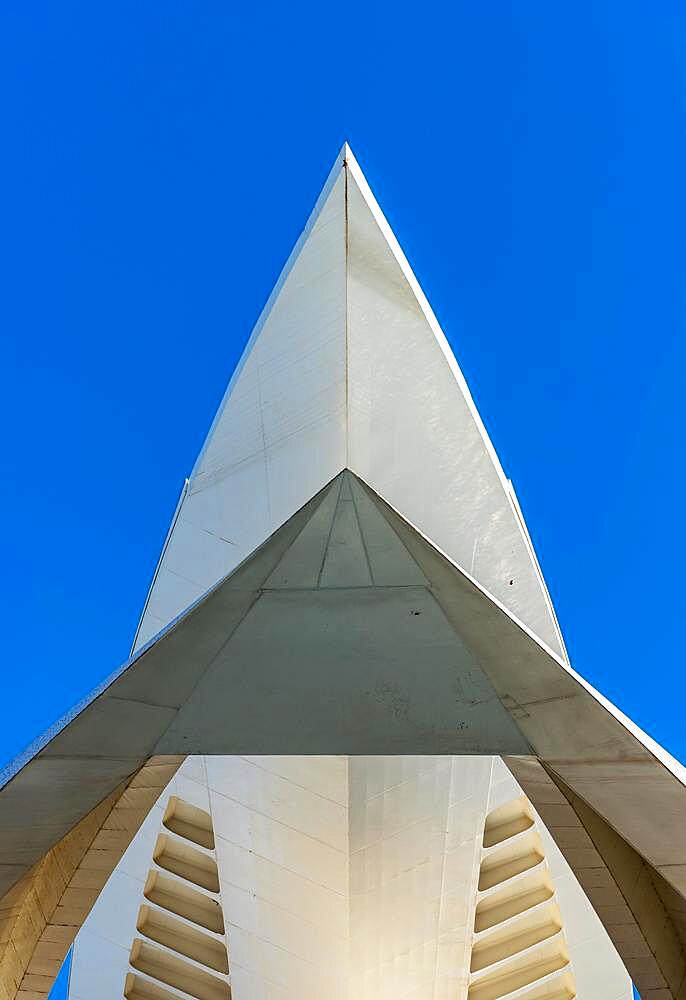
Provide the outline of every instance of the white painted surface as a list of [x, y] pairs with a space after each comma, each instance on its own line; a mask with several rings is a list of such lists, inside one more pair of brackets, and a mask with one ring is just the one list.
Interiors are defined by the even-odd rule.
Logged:
[[345, 466], [345, 171], [337, 165], [232, 378], [225, 397], [192, 474], [154, 580], [134, 648], [138, 648], [234, 568]]
[[345, 757], [281, 758], [275, 768], [271, 758], [214, 757], [208, 762], [223, 902], [228, 929], [233, 1000], [252, 1000], [257, 997], [346, 998], [348, 947], [348, 769]]
[[[466, 1000], [483, 825], [487, 811], [522, 794], [500, 759], [484, 757], [258, 757], [189, 757], [159, 800], [107, 884], [76, 940], [69, 1000], [114, 1000], [121, 996], [138, 912], [166, 802], [172, 793], [211, 811], [216, 843], [233, 1000], [323, 1000]], [[546, 856], [555, 884], [580, 998], [587, 1000], [627, 1000], [631, 995], [628, 977], [603, 928], [555, 844], [540, 823]]]
[[348, 146], [343, 147], [313, 213], [247, 345], [189, 481], [159, 565], [135, 643], [137, 649], [222, 578], [340, 471], [349, 466], [528, 626], [541, 640], [564, 657], [564, 649], [554, 613], [523, 521], [458, 366], [438, 323]]
[[526, 532], [514, 507], [506, 480], [455, 359], [433, 313], [351, 153], [348, 157], [348, 447], [349, 467], [462, 568], [466, 570], [559, 654], [563, 647], [551, 605]]

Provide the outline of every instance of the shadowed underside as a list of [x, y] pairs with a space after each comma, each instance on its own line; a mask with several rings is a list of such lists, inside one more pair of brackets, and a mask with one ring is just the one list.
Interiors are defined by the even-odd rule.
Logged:
[[[50, 846], [43, 816], [61, 816], [68, 831], [102, 790], [76, 781], [71, 790], [53, 779], [56, 769], [102, 778], [109, 765], [106, 737], [137, 760], [156, 754], [340, 754], [353, 745], [363, 754], [501, 754], [513, 759], [512, 770], [546, 819], [540, 796], [517, 762], [537, 757], [566, 796], [575, 781], [576, 798], [607, 826], [617, 826], [628, 813], [627, 796], [640, 796], [656, 811], [670, 809], [679, 817], [686, 806], [683, 786], [555, 657], [351, 473], [344, 473], [280, 529], [247, 561], [131, 662], [103, 693], [19, 772], [0, 797], [0, 823], [8, 824], [7, 793], [25, 800], [21, 814], [22, 854], [26, 864], [37, 861]], [[671, 892], [652, 891], [679, 919], [679, 866], [660, 866], [661, 850], [679, 858], [670, 830], [644, 815], [628, 829], [636, 840], [626, 846]], [[621, 935], [602, 906], [598, 910], [623, 954]], [[683, 943], [676, 928], [668, 952], [683, 957]], [[552, 822], [549, 828], [565, 851], [564, 833]], [[652, 921], [645, 929], [647, 942], [656, 936]], [[638, 933], [645, 911], [632, 916]], [[580, 828], [590, 825], [577, 807]]]

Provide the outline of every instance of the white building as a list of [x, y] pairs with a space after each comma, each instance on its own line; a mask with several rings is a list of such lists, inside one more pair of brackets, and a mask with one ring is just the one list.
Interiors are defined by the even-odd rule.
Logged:
[[131, 660], [0, 775], [0, 913], [6, 945], [0, 952], [0, 1000], [44, 997], [74, 936], [70, 1000], [225, 1000], [353, 1000], [618, 1000], [631, 997], [630, 972], [646, 1000], [686, 997], [686, 844], [674, 832], [686, 818], [683, 768], [573, 672], [516, 497], [498, 461], [451, 350], [348, 146], [341, 153], [246, 347], [178, 506], [145, 607]]

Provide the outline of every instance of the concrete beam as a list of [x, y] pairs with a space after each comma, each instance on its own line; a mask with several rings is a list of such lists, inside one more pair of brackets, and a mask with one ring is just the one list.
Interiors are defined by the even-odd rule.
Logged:
[[145, 818], [183, 759], [179, 757], [151, 758], [124, 787], [116, 790], [87, 815], [0, 900], [0, 1000], [37, 1000], [48, 997], [63, 961], [78, 931], [94, 905], [103, 887]]
[[505, 762], [539, 813], [567, 860], [601, 920], [644, 1000], [684, 1000], [686, 996], [686, 950], [683, 933], [676, 910], [670, 912], [667, 903], [671, 898], [672, 907], [683, 906], [683, 902], [661, 877], [603, 818], [568, 787], [561, 778], [534, 758], [506, 757]]

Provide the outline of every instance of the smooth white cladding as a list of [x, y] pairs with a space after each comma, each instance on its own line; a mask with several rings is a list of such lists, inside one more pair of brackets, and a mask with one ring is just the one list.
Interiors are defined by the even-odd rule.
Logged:
[[348, 211], [348, 451], [350, 468], [463, 569], [472, 576], [559, 655], [563, 651], [552, 607], [525, 530], [511, 499], [510, 490], [451, 351], [397, 243], [354, 160], [349, 155], [347, 195]]
[[345, 402], [346, 398], [345, 331], [345, 171], [339, 166], [335, 170], [269, 301], [236, 370], [185, 491], [160, 562], [135, 643], [136, 650], [233, 569], [345, 467]]
[[565, 655], [554, 612], [520, 512], [451, 350], [353, 156], [346, 145], [339, 156], [312, 215], [249, 341], [183, 496], [149, 596], [135, 648], [143, 644], [227, 574], [339, 472], [348, 466], [559, 655]]

